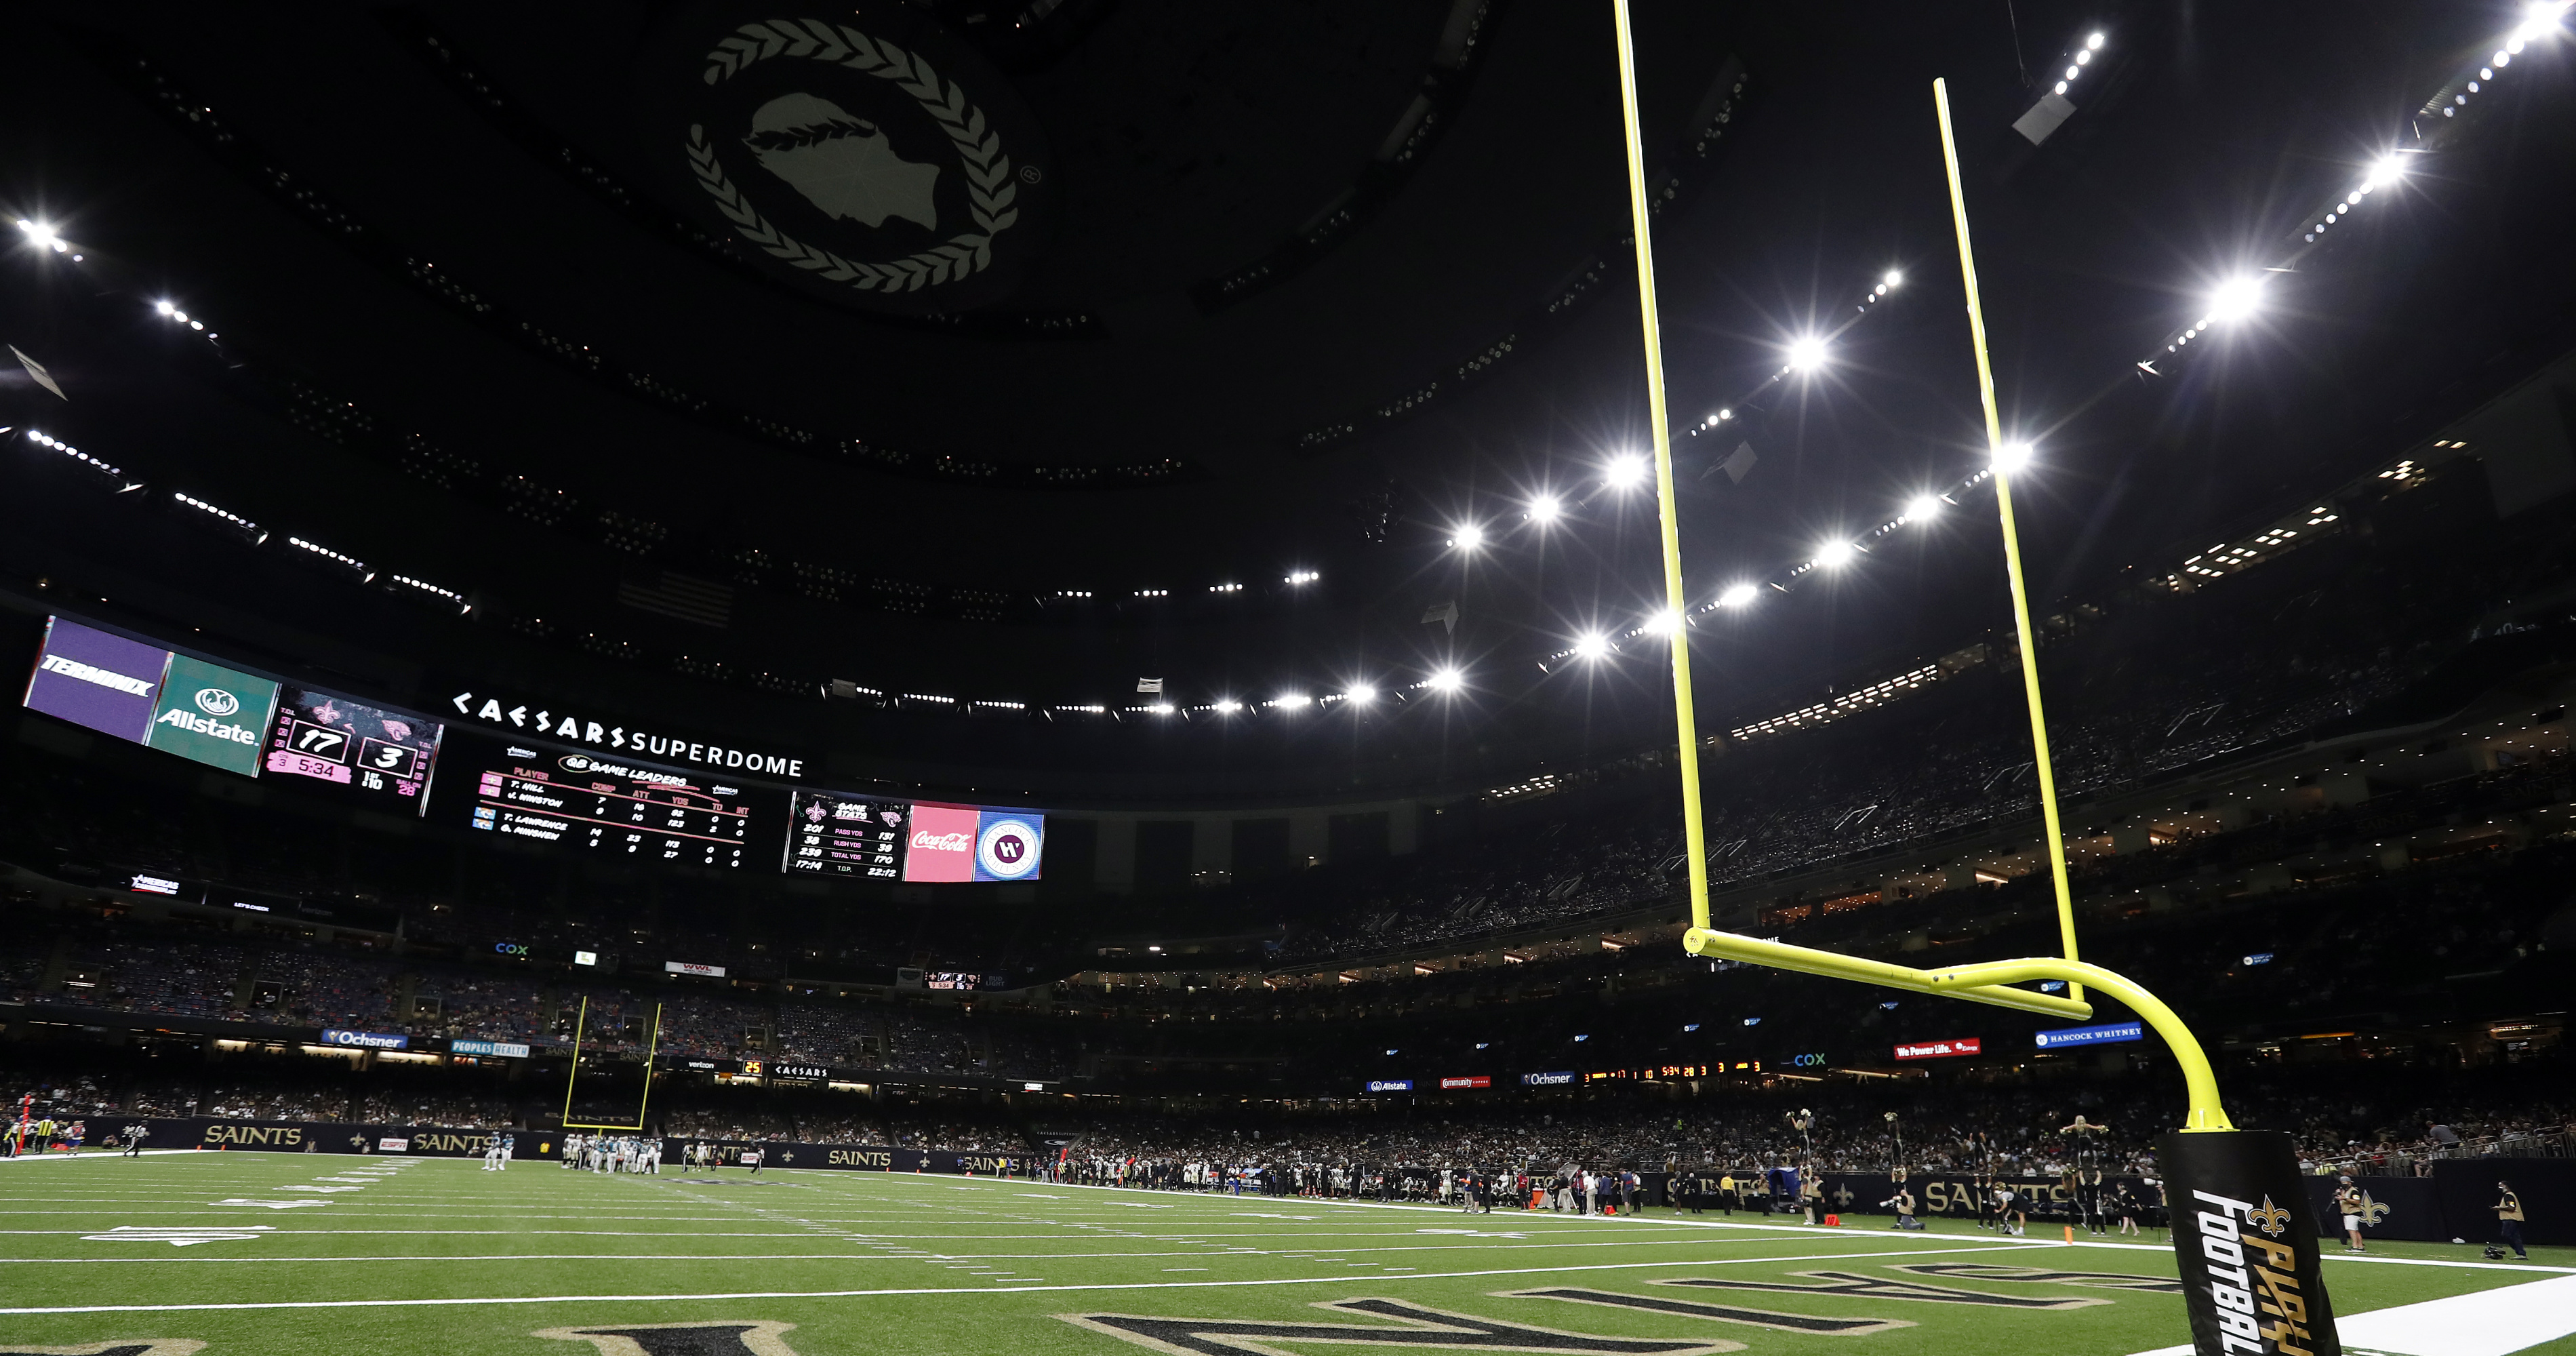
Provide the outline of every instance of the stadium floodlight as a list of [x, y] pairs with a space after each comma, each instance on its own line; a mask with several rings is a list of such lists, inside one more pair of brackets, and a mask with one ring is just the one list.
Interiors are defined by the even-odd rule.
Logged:
[[2514, 41], [2525, 42], [2539, 38], [2555, 30], [2570, 7], [2566, 0], [2536, 0], [2526, 8], [2524, 23], [2514, 31]]
[[1990, 460], [1992, 468], [1996, 471], [2006, 473], [2016, 472], [2028, 467], [2036, 453], [2030, 443], [2021, 441], [2002, 443], [1993, 450]]
[[1682, 624], [1681, 614], [1668, 606], [1652, 612], [1643, 621], [1640, 630], [1645, 633], [1669, 636], [1678, 632]]
[[62, 252], [68, 249], [68, 243], [47, 224], [19, 218], [15, 224], [26, 237], [29, 244], [38, 248], [49, 248], [56, 252]]
[[1461, 551], [1470, 552], [1477, 550], [1485, 543], [1485, 533], [1479, 524], [1469, 522], [1457, 526], [1448, 540], [1448, 546]]
[[1315, 582], [1321, 578], [1318, 571], [1300, 569], [1293, 571], [1284, 577], [1284, 582], [1291, 586], [1300, 586]]
[[1593, 632], [1579, 636], [1571, 652], [1576, 656], [1588, 660], [1596, 661], [1607, 656], [1610, 649], [1607, 639], [1601, 633]]
[[1604, 469], [1604, 482], [1613, 488], [1630, 489], [1644, 483], [1648, 474], [1648, 463], [1644, 457], [1633, 455], [1622, 455], [1611, 460]]
[[2368, 174], [2362, 182], [2361, 186], [2364, 192], [2393, 183], [2404, 177], [2408, 166], [2397, 152], [2388, 152], [2374, 161]]
[[1526, 514], [1528, 520], [1542, 526], [1550, 525], [1557, 521], [1563, 511], [1561, 501], [1553, 495], [1543, 494], [1532, 499]]
[[1831, 541], [1820, 546], [1815, 557], [1815, 564], [1829, 568], [1838, 568], [1852, 561], [1857, 553], [1853, 544], [1847, 541]]
[[1814, 336], [1802, 336], [1792, 341], [1787, 348], [1787, 365], [1790, 370], [1802, 373], [1810, 373], [1822, 367], [1826, 359], [1826, 345], [1822, 338]]
[[2210, 296], [2209, 318], [2214, 321], [2235, 321], [2247, 318], [2254, 314], [2260, 303], [2262, 279], [2255, 275], [2239, 275], [2224, 281]]
[[1242, 704], [1238, 701], [1228, 698], [1220, 698], [1212, 704], [1211, 709], [1221, 714], [1233, 714], [1242, 710]]
[[1901, 271], [1891, 268], [1883, 277], [1882, 286], [1891, 289], [1901, 286], [1903, 282], [1903, 275]]
[[1304, 708], [1313, 705], [1313, 699], [1304, 693], [1282, 693], [1272, 700], [1270, 704], [1274, 708], [1291, 710]]
[[1148, 713], [1157, 716], [1169, 716], [1175, 714], [1177, 708], [1172, 704], [1167, 702], [1154, 704], [1145, 708]]
[[2088, 36], [2085, 46], [2089, 50], [2098, 50], [2105, 44], [2106, 36], [2103, 32], [2096, 31]]
[[1720, 593], [1718, 600], [1719, 605], [1727, 607], [1742, 607], [1753, 601], [1759, 595], [1757, 586], [1748, 582], [1740, 582], [1730, 586]]
[[1906, 507], [1905, 518], [1910, 521], [1918, 521], [1937, 516], [1947, 502], [1939, 496], [1928, 492], [1913, 498]]
[[1456, 693], [1464, 687], [1464, 674], [1454, 667], [1445, 667], [1433, 672], [1427, 680], [1427, 686], [1432, 690], [1444, 693]]
[[1373, 702], [1377, 695], [1376, 689], [1369, 684], [1353, 684], [1344, 695], [1346, 700], [1354, 704], [1367, 704]]

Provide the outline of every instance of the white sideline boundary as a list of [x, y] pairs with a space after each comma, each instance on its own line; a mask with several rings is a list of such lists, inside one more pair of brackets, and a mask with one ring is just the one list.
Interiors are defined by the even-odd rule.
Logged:
[[[2504, 1356], [2576, 1333], [2576, 1275], [2554, 1278], [2337, 1317], [2337, 1334], [2345, 1349], [2402, 1356]], [[2135, 1354], [2139, 1356], [2191, 1356], [2193, 1346], [2186, 1344]]]

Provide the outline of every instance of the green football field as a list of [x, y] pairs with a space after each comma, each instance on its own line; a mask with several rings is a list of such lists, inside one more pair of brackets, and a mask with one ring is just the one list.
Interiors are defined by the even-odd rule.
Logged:
[[[841, 1356], [845, 1353], [1137, 1356], [1138, 1351], [1323, 1353], [1360, 1348], [1661, 1356], [1730, 1351], [1978, 1352], [2126, 1356], [2188, 1341], [2165, 1246], [2000, 1239], [1945, 1222], [1927, 1234], [1658, 1213], [1630, 1219], [1050, 1186], [1019, 1181], [824, 1171], [602, 1177], [524, 1161], [497, 1175], [469, 1160], [198, 1152], [0, 1162], [0, 1353], [484, 1356]], [[2530, 1265], [2484, 1264], [2473, 1248], [2383, 1243], [2372, 1261], [2329, 1255], [2326, 1277], [2350, 1345], [2420, 1356], [2576, 1351], [2576, 1249], [2535, 1249]]]

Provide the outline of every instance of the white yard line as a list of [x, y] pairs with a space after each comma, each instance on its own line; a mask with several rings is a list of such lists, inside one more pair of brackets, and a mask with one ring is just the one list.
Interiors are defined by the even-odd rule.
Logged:
[[1636, 1269], [1659, 1269], [1811, 1261], [1860, 1261], [1878, 1258], [2024, 1250], [2035, 1245], [2025, 1242], [2004, 1247], [1982, 1246], [1747, 1258], [1495, 1269], [1397, 1275], [1338, 1273], [1313, 1277], [1210, 1281], [1067, 1284], [1018, 1284], [1005, 1287], [926, 1287], [808, 1291], [749, 1291], [682, 1294], [559, 1295], [545, 1296], [8, 1307], [0, 1309], [0, 1315], [203, 1311], [357, 1309], [372, 1308], [506, 1306], [564, 1303], [653, 1303], [726, 1300], [851, 1298], [911, 1295], [986, 1294], [1023, 1291], [1098, 1292], [1175, 1289], [1258, 1288], [1304, 1285], [1347, 1285], [1356, 1280], [1385, 1282]]

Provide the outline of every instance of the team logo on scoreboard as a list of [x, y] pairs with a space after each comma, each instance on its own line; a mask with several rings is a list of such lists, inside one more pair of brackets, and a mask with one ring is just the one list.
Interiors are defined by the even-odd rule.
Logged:
[[844, 301], [877, 309], [948, 311], [989, 301], [1007, 292], [1038, 245], [1048, 179], [1038, 132], [997, 71], [922, 15], [893, 8], [801, 14], [696, 6], [669, 24], [641, 95], [663, 125], [699, 209], [779, 273]]
[[1039, 830], [1032, 821], [1014, 816], [993, 816], [988, 811], [980, 828], [977, 843], [977, 867], [980, 875], [989, 879], [1007, 881], [1022, 879], [1036, 870], [1041, 859], [1042, 838]]

